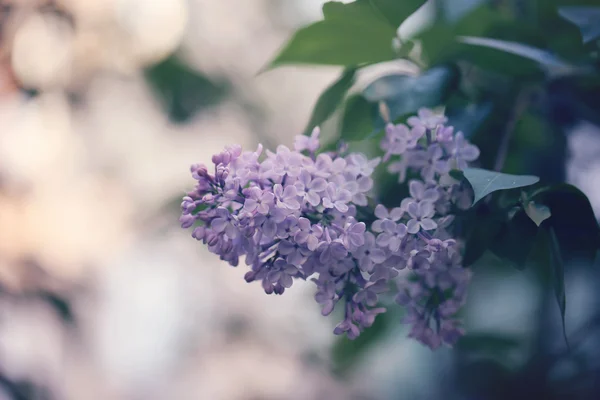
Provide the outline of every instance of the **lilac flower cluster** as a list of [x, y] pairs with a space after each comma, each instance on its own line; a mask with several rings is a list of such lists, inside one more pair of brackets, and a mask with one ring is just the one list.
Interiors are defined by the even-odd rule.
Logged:
[[385, 154], [383, 159], [400, 158], [388, 164], [388, 171], [399, 173], [402, 182], [409, 173], [416, 177], [409, 181], [410, 197], [391, 210], [380, 204], [373, 208], [369, 200], [373, 184], [372, 174], [382, 159], [369, 159], [361, 153], [332, 152], [319, 154], [319, 130], [315, 129], [310, 137], [298, 136], [293, 150], [280, 145], [274, 153], [267, 150], [263, 156], [261, 145], [255, 152], [243, 152], [239, 146], [231, 146], [213, 157], [213, 172], [201, 164], [192, 166], [191, 171], [198, 184], [183, 198], [181, 222], [183, 228], [194, 227], [192, 236], [207, 245], [210, 250], [235, 267], [243, 255], [250, 270], [245, 276], [246, 282], [259, 281], [266, 293], [283, 294], [297, 279], [313, 281], [317, 287], [315, 299], [321, 306], [323, 315], [330, 315], [341, 301], [344, 316], [333, 332], [353, 338], [372, 325], [377, 315], [386, 311], [380, 304], [380, 295], [397, 286], [396, 301], [406, 308], [407, 322], [412, 325], [410, 336], [433, 348], [443, 343], [451, 345], [464, 333], [455, 315], [464, 302], [470, 273], [460, 265], [460, 248], [451, 235], [453, 209], [469, 206], [471, 193], [447, 173], [453, 168], [463, 168], [478, 157], [478, 149], [464, 140], [463, 135], [444, 125], [446, 120], [428, 110], [420, 110], [419, 115], [408, 120], [408, 125], [388, 125], [381, 147]]

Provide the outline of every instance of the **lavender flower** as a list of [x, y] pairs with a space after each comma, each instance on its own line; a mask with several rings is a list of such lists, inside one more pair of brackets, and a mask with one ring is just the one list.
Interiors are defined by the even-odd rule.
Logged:
[[247, 197], [244, 203], [244, 211], [251, 213], [255, 211], [260, 214], [266, 215], [274, 204], [275, 196], [272, 192], [264, 191], [257, 187], [252, 187], [247, 190]]
[[313, 154], [320, 146], [319, 142], [320, 128], [316, 126], [309, 137], [305, 136], [296, 136], [295, 142], [294, 146], [296, 151], [301, 152], [307, 150]]
[[298, 231], [295, 233], [294, 238], [295, 241], [300, 244], [306, 244], [310, 251], [315, 251], [319, 244], [319, 240], [323, 234], [323, 228], [319, 225], [311, 225], [310, 221], [306, 218], [302, 217], [298, 219]]
[[352, 253], [353, 257], [357, 260], [361, 271], [370, 272], [373, 270], [374, 265], [384, 262], [387, 258], [385, 251], [377, 246], [376, 243], [375, 236], [370, 232], [366, 232], [363, 245], [359, 247], [354, 251]]
[[[384, 161], [395, 159], [386, 165], [389, 172], [398, 173], [400, 183], [410, 175], [409, 187], [410, 197], [398, 201], [397, 206], [389, 209], [380, 204], [373, 208], [369, 200], [373, 186], [372, 174], [383, 158], [369, 159], [362, 153], [347, 153], [347, 147], [341, 145], [337, 151], [317, 154], [320, 144], [318, 127], [309, 135], [296, 138], [293, 151], [283, 145], [264, 153], [261, 145], [254, 151], [243, 152], [240, 146], [229, 146], [212, 158], [214, 169], [202, 164], [194, 164], [189, 170], [198, 184], [182, 198], [180, 222], [183, 229], [192, 228], [192, 236], [230, 265], [237, 266], [241, 257], [249, 268], [244, 278], [248, 282], [259, 281], [266, 294], [283, 294], [298, 279], [314, 283], [317, 288], [315, 299], [322, 307], [322, 315], [329, 315], [341, 301], [345, 318], [336, 326], [334, 333], [354, 338], [371, 325], [384, 308], [378, 307], [380, 294], [389, 290], [392, 281], [398, 285], [396, 301], [407, 310], [406, 322], [412, 324], [409, 335], [432, 348], [454, 344], [464, 332], [456, 314], [465, 301], [470, 272], [461, 266], [460, 245], [452, 236], [452, 209], [466, 207], [472, 197], [470, 189], [451, 179], [447, 173], [452, 166], [462, 168], [478, 157], [480, 151], [447, 125], [445, 117], [422, 108], [417, 116], [408, 119], [408, 124], [388, 125], [381, 146]], [[373, 215], [377, 218], [368, 226], [362, 218]], [[407, 273], [400, 276], [398, 271], [405, 268]]]
[[429, 201], [424, 200], [419, 202], [411, 202], [407, 207], [407, 211], [411, 218], [407, 223], [407, 229], [408, 233], [414, 234], [418, 233], [421, 229], [426, 231], [435, 229], [437, 226], [436, 222], [432, 218], [435, 212], [434, 210], [433, 203]]
[[407, 121], [410, 126], [417, 127], [421, 127], [425, 128], [429, 130], [434, 130], [439, 126], [447, 122], [447, 118], [443, 115], [437, 114], [430, 110], [425, 108], [418, 109], [418, 116], [409, 117]]
[[471, 162], [476, 160], [479, 156], [480, 153], [478, 148], [474, 145], [471, 144], [466, 141], [462, 132], [458, 132], [455, 137], [451, 152], [452, 157], [451, 159], [455, 164], [458, 169], [462, 170], [467, 168], [467, 162]]
[[391, 252], [397, 252], [399, 249], [403, 239], [406, 235], [408, 230], [406, 225], [402, 223], [390, 223], [382, 225], [383, 232], [379, 234], [376, 240], [376, 243], [384, 248], [388, 248]]
[[343, 213], [348, 211], [348, 207], [347, 203], [350, 202], [352, 197], [349, 191], [340, 187], [334, 183], [329, 183], [326, 189], [326, 194], [322, 200], [324, 208], [334, 208]]
[[393, 208], [390, 212], [382, 205], [380, 204], [375, 207], [374, 213], [378, 219], [372, 223], [371, 229], [375, 232], [383, 232], [385, 228], [385, 225], [390, 225], [390, 222], [394, 223], [400, 220], [404, 214], [404, 210], [399, 207]]

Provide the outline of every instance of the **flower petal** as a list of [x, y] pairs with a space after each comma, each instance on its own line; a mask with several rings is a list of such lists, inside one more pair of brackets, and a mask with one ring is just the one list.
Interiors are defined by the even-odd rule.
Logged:
[[432, 230], [437, 228], [437, 223], [431, 219], [429, 218], [423, 218], [420, 223], [423, 230]]
[[406, 225], [407, 227], [407, 232], [411, 234], [416, 234], [418, 233], [420, 229], [420, 225], [418, 221], [416, 219], [412, 219], [408, 221]]

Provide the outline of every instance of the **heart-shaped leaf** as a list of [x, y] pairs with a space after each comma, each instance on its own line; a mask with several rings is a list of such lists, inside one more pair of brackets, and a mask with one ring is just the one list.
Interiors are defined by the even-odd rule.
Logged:
[[483, 169], [475, 168], [468, 168], [462, 171], [463, 175], [468, 181], [473, 189], [474, 193], [473, 205], [490, 193], [501, 190], [506, 190], [533, 185], [539, 181], [539, 177], [528, 175], [511, 175]]
[[539, 227], [542, 223], [544, 221], [551, 217], [551, 212], [549, 208], [545, 205], [536, 203], [532, 201], [528, 201], [524, 206], [524, 210], [533, 222]]

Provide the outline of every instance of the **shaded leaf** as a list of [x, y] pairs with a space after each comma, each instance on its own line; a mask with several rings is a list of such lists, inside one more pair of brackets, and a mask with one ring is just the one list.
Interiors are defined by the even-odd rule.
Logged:
[[341, 138], [347, 141], [363, 140], [373, 132], [373, 121], [377, 111], [377, 105], [370, 103], [362, 95], [353, 95], [347, 99], [341, 124]]
[[600, 230], [592, 207], [586, 195], [577, 188], [568, 184], [561, 184], [553, 186], [545, 187], [533, 192], [529, 197], [537, 203], [545, 205], [551, 210], [551, 216], [541, 226], [552, 227], [560, 245], [561, 257], [565, 263], [582, 262], [591, 265], [595, 259], [600, 243]]
[[540, 64], [545, 70], [549, 74], [553, 76], [568, 75], [581, 71], [581, 68], [575, 66], [546, 51], [525, 44], [489, 38], [466, 36], [461, 36], [457, 39], [463, 43], [471, 45], [486, 47], [506, 52], [530, 59]]
[[145, 70], [144, 74], [147, 81], [163, 106], [171, 121], [178, 123], [185, 123], [202, 109], [214, 106], [221, 102], [229, 90], [228, 85], [224, 82], [215, 81], [198, 71], [194, 70], [174, 56]]
[[599, 37], [600, 37], [600, 7], [567, 6], [563, 7], [560, 7], [558, 11], [560, 16], [577, 26], [581, 33], [584, 43], [587, 43]]
[[[479, 46], [467, 45], [458, 40], [458, 36], [491, 37], [499, 39], [523, 42], [533, 45], [544, 45], [535, 40], [535, 31], [531, 31], [526, 25], [517, 23], [503, 13], [499, 13], [487, 4], [483, 4], [469, 11], [458, 20], [454, 22], [438, 21], [430, 27], [418, 34], [416, 38], [421, 40], [424, 59], [430, 64], [437, 64], [447, 62], [467, 61], [469, 65], [477, 66], [487, 73], [494, 72], [504, 75], [522, 78], [544, 78], [539, 65], [533, 61], [513, 54]], [[471, 79], [472, 74], [468, 74]]]
[[303, 134], [309, 134], [317, 126], [318, 126], [328, 119], [336, 110], [346, 95], [347, 91], [353, 86], [356, 70], [355, 68], [349, 68], [343, 72], [341, 76], [320, 95], [314, 108], [309, 122]]
[[411, 15], [427, 2], [425, 0], [405, 0], [401, 1], [395, 0], [370, 0], [370, 2], [392, 26], [398, 27]]
[[523, 270], [535, 244], [536, 239], [538, 232], [538, 227], [527, 215], [522, 209], [515, 213], [513, 217], [504, 222], [498, 233], [490, 243], [490, 250], [498, 257], [508, 262], [517, 269]]
[[544, 224], [539, 231], [536, 241], [536, 250], [532, 252], [531, 263], [537, 266], [541, 275], [550, 279], [546, 282], [551, 283], [554, 292], [561, 317], [562, 328], [565, 341], [568, 347], [568, 342], [566, 334], [565, 325], [566, 299], [564, 277], [564, 265], [559, 242], [554, 230], [551, 226]]
[[493, 171], [476, 168], [468, 168], [462, 171], [464, 176], [470, 184], [475, 194], [473, 204], [475, 204], [484, 197], [489, 194], [496, 191], [501, 190], [513, 189], [532, 185], [538, 182], [539, 178], [535, 176], [525, 175], [515, 175], [505, 174]]
[[[390, 120], [394, 121], [401, 117], [415, 112], [422, 107], [434, 107], [442, 104], [457, 86], [460, 76], [458, 69], [452, 66], [441, 66], [432, 68], [417, 77], [404, 74], [392, 74], [381, 77], [369, 84], [363, 91], [363, 96], [370, 102], [384, 101], [389, 111]], [[380, 129], [386, 125], [382, 118], [378, 118], [375, 128]]]
[[493, 108], [492, 102], [487, 102], [466, 104], [458, 107], [453, 104], [448, 104], [445, 114], [448, 119], [448, 125], [453, 126], [456, 131], [462, 131], [466, 138], [470, 138], [475, 133], [490, 114]]
[[566, 298], [564, 276], [564, 266], [561, 254], [559, 242], [553, 228], [549, 228], [548, 232], [553, 275], [554, 281], [554, 289], [557, 302], [561, 316], [563, 334], [565, 341], [568, 347], [568, 341], [566, 333], [565, 322], [566, 302]]
[[326, 2], [323, 7], [323, 13], [326, 20], [330, 20], [334, 18], [357, 18], [374, 17], [378, 19], [380, 23], [385, 22], [395, 29], [398, 28], [405, 19], [419, 9], [426, 1], [424, 0], [405, 0], [401, 1], [393, 0], [358, 0], [351, 3], [343, 3], [336, 1]]
[[449, 22], [455, 22], [459, 20], [464, 16], [474, 9], [482, 4], [491, 2], [489, 0], [443, 0], [436, 3], [441, 10], [443, 14], [445, 20]]
[[467, 222], [469, 226], [468, 230], [465, 234], [465, 247], [463, 261], [464, 267], [469, 267], [478, 261], [489, 248], [491, 244], [500, 233], [504, 226], [506, 220], [506, 216], [500, 213], [492, 211], [485, 203], [476, 208]]

